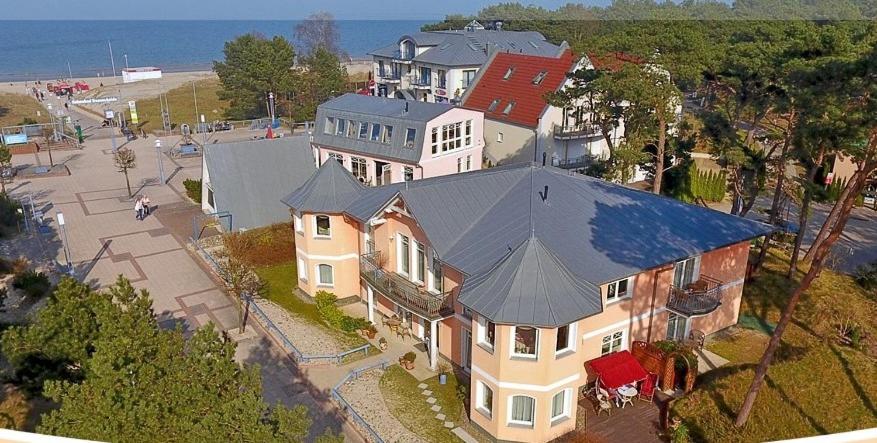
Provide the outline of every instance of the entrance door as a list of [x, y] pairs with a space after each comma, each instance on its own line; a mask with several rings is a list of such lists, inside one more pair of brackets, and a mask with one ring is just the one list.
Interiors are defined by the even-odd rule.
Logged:
[[391, 183], [391, 165], [387, 163], [383, 162], [375, 161], [375, 184], [378, 186], [386, 185]]
[[684, 340], [688, 329], [690, 319], [672, 312], [670, 312], [668, 322], [667, 339], [678, 342]]
[[465, 370], [470, 371], [471, 369], [471, 349], [472, 343], [471, 332], [463, 328], [461, 339], [461, 365]]

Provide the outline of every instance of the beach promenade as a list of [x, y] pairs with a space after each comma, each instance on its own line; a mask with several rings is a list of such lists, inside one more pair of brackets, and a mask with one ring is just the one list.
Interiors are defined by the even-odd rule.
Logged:
[[[149, 196], [155, 208], [152, 215], [141, 221], [135, 219], [133, 201], [128, 197], [124, 177], [114, 169], [110, 139], [94, 137], [86, 141], [84, 150], [54, 151], [54, 163], [67, 165], [71, 176], [19, 179], [7, 187], [15, 198], [32, 197], [55, 238], [47, 243], [54, 246], [46, 253], [60, 263], [65, 263], [57, 226], [58, 213], [64, 214], [68, 245], [77, 278], [98, 287], [110, 284], [120, 275], [127, 277], [136, 287], [149, 290], [155, 312], [164, 328], [179, 325], [187, 332], [211, 322], [237, 342], [237, 361], [261, 366], [265, 399], [269, 404], [308, 405], [313, 418], [312, 438], [328, 429], [344, 433], [348, 441], [361, 441], [360, 437], [346, 424], [331, 400], [325, 382], [318, 388], [253, 321], [244, 334], [237, 334], [237, 308], [212, 274], [195, 256], [188, 244], [193, 218], [201, 209], [185, 196], [182, 182], [187, 178], [200, 178], [201, 158], [177, 160], [163, 156], [164, 169], [169, 181], [164, 187], [157, 180], [157, 160], [153, 137], [136, 140], [127, 144], [137, 154], [137, 167], [129, 172], [133, 194]], [[34, 155], [14, 156], [14, 165], [19, 166], [35, 164]], [[39, 159], [42, 164], [48, 164], [48, 157], [44, 152]], [[166, 146], [171, 145], [175, 140], [164, 140]], [[109, 132], [106, 128], [95, 132]]]

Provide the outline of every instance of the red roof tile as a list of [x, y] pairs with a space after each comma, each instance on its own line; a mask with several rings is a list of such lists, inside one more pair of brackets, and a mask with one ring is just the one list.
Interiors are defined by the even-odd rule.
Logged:
[[[559, 58], [544, 57], [510, 53], [498, 53], [482, 72], [480, 78], [463, 103], [464, 107], [484, 112], [487, 118], [509, 122], [533, 128], [537, 127], [539, 118], [547, 105], [544, 97], [547, 92], [556, 91], [564, 82], [567, 74], [576, 63], [575, 57], [570, 50], [566, 50]], [[534, 83], [534, 79], [545, 71], [544, 77], [538, 85]], [[504, 110], [512, 103], [514, 103], [509, 113], [505, 115]], [[497, 104], [491, 109], [491, 104], [498, 100]]]

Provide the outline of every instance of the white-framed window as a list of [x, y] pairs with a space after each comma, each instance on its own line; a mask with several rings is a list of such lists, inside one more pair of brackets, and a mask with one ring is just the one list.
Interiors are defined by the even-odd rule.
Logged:
[[432, 290], [439, 293], [443, 292], [443, 275], [442, 266], [440, 261], [437, 255], [433, 249], [432, 258], [432, 274]]
[[403, 177], [404, 181], [413, 181], [414, 179], [414, 169], [411, 167], [407, 167], [407, 166], [403, 168]]
[[476, 382], [477, 387], [476, 394], [476, 409], [489, 418], [492, 418], [493, 404], [493, 390], [480, 380]]
[[462, 86], [464, 89], [469, 87], [473, 81], [475, 77], [477, 70], [464, 70], [463, 73], [463, 81]]
[[511, 357], [536, 358], [538, 354], [539, 331], [537, 328], [528, 326], [513, 326], [510, 337], [511, 343]]
[[462, 165], [462, 157], [458, 158], [457, 159], [457, 171], [458, 173], [463, 172]]
[[413, 148], [415, 144], [417, 131], [416, 128], [407, 128], [406, 133], [405, 146], [409, 148]]
[[563, 354], [569, 351], [574, 351], [576, 346], [577, 325], [576, 322], [557, 328], [556, 344], [555, 349], [555, 355]]
[[295, 232], [302, 233], [304, 232], [303, 227], [302, 219], [301, 216], [294, 214], [293, 216], [294, 228]]
[[633, 277], [623, 279], [607, 284], [607, 293], [606, 297], [607, 303], [627, 298], [631, 296], [633, 292]]
[[323, 237], [327, 238], [331, 237], [331, 226], [330, 217], [326, 215], [314, 215], [314, 237]]
[[353, 176], [363, 183], [367, 183], [367, 160], [363, 158], [355, 157], [351, 157], [351, 172]]
[[552, 397], [551, 404], [551, 410], [550, 421], [553, 423], [563, 418], [570, 417], [570, 410], [572, 395], [572, 390], [568, 388], [558, 392]]
[[532, 426], [534, 422], [536, 401], [535, 398], [524, 395], [515, 395], [509, 397], [509, 424]]
[[426, 281], [427, 266], [426, 257], [426, 249], [424, 245], [420, 242], [414, 241], [415, 249], [415, 263], [414, 261], [415, 268], [415, 272], [413, 278], [416, 282], [422, 283]]
[[676, 262], [675, 266], [673, 283], [675, 287], [682, 288], [695, 281], [696, 281], [699, 276], [700, 257], [695, 257]]
[[605, 336], [602, 338], [601, 347], [601, 356], [605, 355], [626, 349], [625, 342], [625, 331], [621, 330]]
[[477, 339], [478, 344], [492, 351], [494, 348], [496, 327], [494, 323], [483, 317], [479, 316], [478, 318]]
[[390, 144], [392, 140], [393, 134], [393, 129], [394, 127], [390, 125], [385, 125], [382, 132], [381, 139], [381, 143], [388, 144]]
[[431, 151], [433, 155], [437, 154], [438, 152], [438, 127], [433, 127], [431, 130]]
[[333, 266], [326, 264], [318, 264], [316, 267], [317, 272], [318, 284], [320, 286], [325, 286], [330, 287], [334, 285], [334, 277]]
[[441, 144], [441, 152], [443, 153], [459, 149], [463, 147], [463, 122], [458, 122], [445, 125], [442, 126], [441, 133], [442, 137]]
[[327, 154], [328, 161], [333, 159], [343, 166], [344, 164], [344, 157], [342, 154], [338, 153], [333, 153], [331, 152]]
[[355, 138], [359, 125], [359, 123], [355, 121], [352, 120], [348, 122], [348, 125], [346, 133], [346, 137], [351, 138]]
[[398, 273], [407, 276], [410, 272], [410, 239], [406, 236], [398, 233], [397, 244], [398, 242], [397, 257], [397, 267]]
[[336, 131], [335, 135], [342, 136], [346, 134], [347, 123], [348, 121], [344, 119], [338, 119], [336, 123]]
[[367, 122], [361, 122], [359, 126], [359, 131], [358, 138], [361, 139], [366, 139], [368, 135], [369, 131], [369, 123]]
[[307, 266], [302, 258], [297, 258], [297, 272], [299, 280], [307, 282], [308, 278]]
[[379, 124], [373, 123], [371, 127], [371, 133], [370, 140], [373, 141], [377, 141], [381, 138], [380, 137], [382, 126]]
[[471, 155], [467, 155], [466, 158], [466, 166], [465, 164], [466, 171], [471, 171], [472, 169], [472, 157]]
[[497, 142], [499, 143], [503, 143], [504, 139], [504, 135], [502, 132], [498, 132], [497, 135]]
[[324, 130], [324, 134], [330, 135], [335, 133], [335, 128], [336, 126], [334, 117], [327, 117], [325, 121]]

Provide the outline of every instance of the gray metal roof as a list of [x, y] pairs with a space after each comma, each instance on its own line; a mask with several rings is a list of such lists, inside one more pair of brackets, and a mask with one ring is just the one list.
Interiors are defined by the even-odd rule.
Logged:
[[496, 51], [521, 53], [530, 55], [555, 56], [561, 51], [561, 47], [549, 43], [542, 34], [534, 31], [458, 30], [422, 32], [403, 36], [395, 44], [374, 50], [369, 54], [389, 58], [400, 58], [399, 43], [405, 39], [411, 39], [419, 47], [428, 46], [427, 50], [414, 57], [415, 62], [427, 63], [445, 66], [480, 66], [485, 62], [491, 52]]
[[229, 211], [232, 215], [232, 229], [245, 229], [264, 226], [289, 220], [288, 209], [278, 201], [288, 189], [300, 187], [309, 179], [316, 169], [311, 147], [307, 136], [294, 136], [270, 140], [247, 141], [234, 143], [211, 144], [205, 146], [205, 160], [210, 180], [210, 185], [214, 192], [214, 203], [217, 211]]
[[341, 165], [336, 161], [326, 161], [304, 184], [282, 199], [283, 203], [296, 210], [297, 213], [306, 212], [340, 213], [355, 200], [365, 187], [358, 181]]
[[503, 323], [553, 327], [569, 324], [582, 318], [602, 312], [601, 292], [599, 287], [576, 276], [567, 269], [537, 237], [531, 237], [512, 251], [493, 268], [484, 273], [466, 278], [458, 295], [458, 301], [473, 310], [497, 323]]
[[[773, 227], [761, 223], [551, 167], [523, 163], [375, 188], [362, 188], [343, 211], [363, 223], [397, 196], [402, 199], [442, 261], [465, 275], [459, 302], [498, 322], [541, 325], [558, 325], [596, 313], [594, 306], [600, 305], [599, 292], [593, 292], [592, 287], [634, 275], [640, 272], [770, 233]], [[539, 270], [524, 271], [523, 266], [535, 263], [541, 266]], [[519, 308], [528, 292], [531, 298], [527, 309]]]
[[[427, 123], [454, 108], [450, 104], [430, 103], [348, 93], [322, 104], [318, 107], [313, 140], [315, 144], [329, 146], [350, 152], [367, 154], [383, 158], [392, 159], [415, 164], [421, 159]], [[339, 119], [393, 126], [393, 133], [389, 144], [370, 140], [370, 133], [364, 140], [358, 137], [358, 127], [355, 132], [356, 138], [324, 133], [328, 117]], [[417, 130], [413, 147], [406, 146], [406, 135], [408, 127]]]

